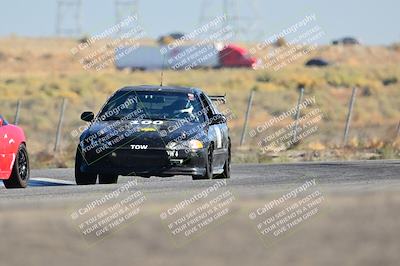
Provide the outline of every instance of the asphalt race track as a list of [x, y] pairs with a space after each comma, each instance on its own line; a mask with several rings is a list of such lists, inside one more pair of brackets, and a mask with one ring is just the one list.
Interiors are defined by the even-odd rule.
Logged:
[[[215, 184], [219, 180], [192, 181], [191, 177], [182, 176], [163, 178], [120, 177], [118, 184], [109, 185], [75, 186], [72, 169], [48, 169], [32, 170], [30, 188], [9, 191], [0, 185], [0, 265], [58, 265], [62, 266], [79, 265], [175, 265], [325, 265], [400, 265], [400, 160], [376, 161], [322, 162], [278, 164], [251, 164], [233, 165], [231, 179], [227, 181], [226, 187], [235, 197], [231, 208], [235, 211], [223, 223], [207, 230], [199, 236], [181, 245], [176, 245], [177, 240], [168, 233], [162, 221], [162, 213], [184, 199]], [[91, 201], [112, 192], [131, 181], [138, 181], [135, 189], [142, 192], [147, 199], [139, 218], [95, 243], [88, 244], [71, 218], [71, 213]], [[266, 246], [251, 220], [251, 211], [304, 184], [308, 180], [314, 180], [324, 199], [320, 206], [321, 213], [305, 222], [282, 239], [276, 239]], [[20, 255], [13, 255], [16, 249], [20, 251]]]
[[[227, 185], [233, 188], [239, 193], [250, 196], [276, 189], [284, 189], [302, 182], [306, 179], [316, 178], [318, 184], [328, 188], [341, 190], [346, 189], [362, 189], [390, 185], [400, 185], [400, 160], [388, 160], [384, 161], [323, 162], [311, 163], [267, 164], [245, 164], [232, 166], [232, 176]], [[74, 180], [74, 169], [43, 169], [30, 171], [32, 180], [29, 187], [24, 190], [7, 190], [0, 186], [0, 204], [17, 200], [26, 200], [30, 202], [37, 200], [48, 200], [52, 201], [90, 197], [94, 194], [106, 193], [114, 190], [122, 184], [134, 179], [138, 180], [138, 189], [153, 194], [155, 197], [173, 195], [182, 191], [198, 190], [210, 186], [215, 180], [192, 181], [190, 176], [179, 176], [168, 178], [153, 177], [149, 178], [133, 177], [119, 177], [119, 183], [114, 185], [76, 186]], [[43, 180], [48, 182], [39, 182]]]

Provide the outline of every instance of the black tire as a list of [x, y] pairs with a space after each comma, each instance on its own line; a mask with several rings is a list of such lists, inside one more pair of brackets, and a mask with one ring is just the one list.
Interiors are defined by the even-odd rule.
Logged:
[[193, 180], [197, 180], [212, 179], [213, 177], [213, 148], [210, 144], [210, 146], [207, 152], [206, 163], [206, 171], [204, 175], [193, 175], [192, 178]]
[[81, 152], [78, 147], [76, 152], [75, 167], [75, 176], [76, 184], [79, 185], [92, 185], [96, 184], [97, 178], [97, 174], [87, 173], [85, 173], [80, 170], [83, 160]]
[[228, 157], [225, 162], [224, 166], [224, 170], [222, 174], [217, 175], [213, 178], [218, 179], [229, 179], [231, 175], [231, 145], [229, 142], [228, 153]]
[[17, 188], [25, 188], [27, 187], [30, 176], [29, 158], [28, 155], [26, 147], [24, 144], [21, 144], [18, 149], [10, 178], [7, 180], [3, 180], [4, 185], [5, 187], [10, 189]]
[[118, 181], [118, 175], [105, 175], [99, 174], [99, 184], [116, 184]]

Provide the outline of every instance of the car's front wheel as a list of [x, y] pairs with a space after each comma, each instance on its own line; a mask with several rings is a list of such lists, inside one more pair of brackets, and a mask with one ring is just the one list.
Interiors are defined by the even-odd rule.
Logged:
[[83, 160], [83, 158], [81, 152], [78, 147], [76, 152], [75, 167], [75, 176], [76, 184], [79, 185], [91, 185], [96, 184], [97, 179], [97, 175], [95, 174], [89, 173], [85, 173], [80, 170]]
[[204, 175], [193, 175], [192, 178], [193, 180], [212, 179], [213, 177], [213, 148], [214, 147], [210, 146], [207, 151], [205, 172]]
[[19, 147], [15, 160], [10, 178], [7, 180], [3, 180], [4, 186], [7, 188], [23, 188], [27, 187], [30, 176], [29, 158], [28, 155], [26, 147], [23, 143]]
[[231, 175], [231, 145], [229, 142], [228, 153], [227, 158], [224, 165], [224, 169], [223, 173], [220, 174], [215, 176], [214, 178], [219, 179], [229, 179]]
[[104, 175], [100, 174], [99, 177], [99, 184], [114, 184], [118, 182], [118, 175]]

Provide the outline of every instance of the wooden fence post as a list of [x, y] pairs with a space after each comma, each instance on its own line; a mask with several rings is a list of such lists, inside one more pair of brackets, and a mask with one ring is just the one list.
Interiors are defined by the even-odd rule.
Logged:
[[62, 99], [62, 103], [61, 105], [59, 118], [56, 135], [56, 139], [54, 147], [54, 150], [55, 152], [58, 151], [61, 140], [62, 124], [63, 124], [64, 116], [66, 105], [66, 99], [64, 98]]
[[348, 141], [348, 136], [350, 128], [351, 121], [353, 109], [356, 97], [357, 88], [355, 86], [352, 91], [352, 94], [350, 102], [347, 116], [345, 128], [343, 140], [343, 146], [346, 146]]
[[19, 121], [20, 113], [21, 104], [21, 100], [18, 100], [17, 103], [16, 107], [16, 111], [14, 119], [14, 124], [17, 125], [18, 125]]
[[241, 146], [243, 145], [245, 140], [245, 136], [247, 131], [248, 122], [250, 115], [252, 105], [254, 94], [256, 90], [256, 87], [255, 87], [251, 89], [250, 95], [248, 101], [247, 109], [244, 123], [241, 136], [240, 145]]
[[294, 145], [297, 141], [296, 139], [297, 137], [298, 121], [300, 117], [300, 105], [303, 99], [304, 91], [304, 86], [300, 86], [299, 89], [299, 96], [296, 110], [295, 119], [295, 125], [293, 131], [293, 143]]

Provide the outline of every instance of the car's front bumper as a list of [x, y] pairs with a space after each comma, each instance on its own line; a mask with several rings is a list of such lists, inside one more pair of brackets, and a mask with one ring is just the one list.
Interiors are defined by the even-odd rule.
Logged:
[[184, 175], [202, 175], [205, 173], [206, 157], [206, 149], [201, 149], [194, 151], [178, 150], [174, 156], [168, 155], [166, 149], [133, 150], [124, 148], [125, 149], [109, 149], [100, 154], [94, 153], [83, 154], [84, 159], [80, 170], [87, 173], [106, 174], [130, 176], [161, 176]]

